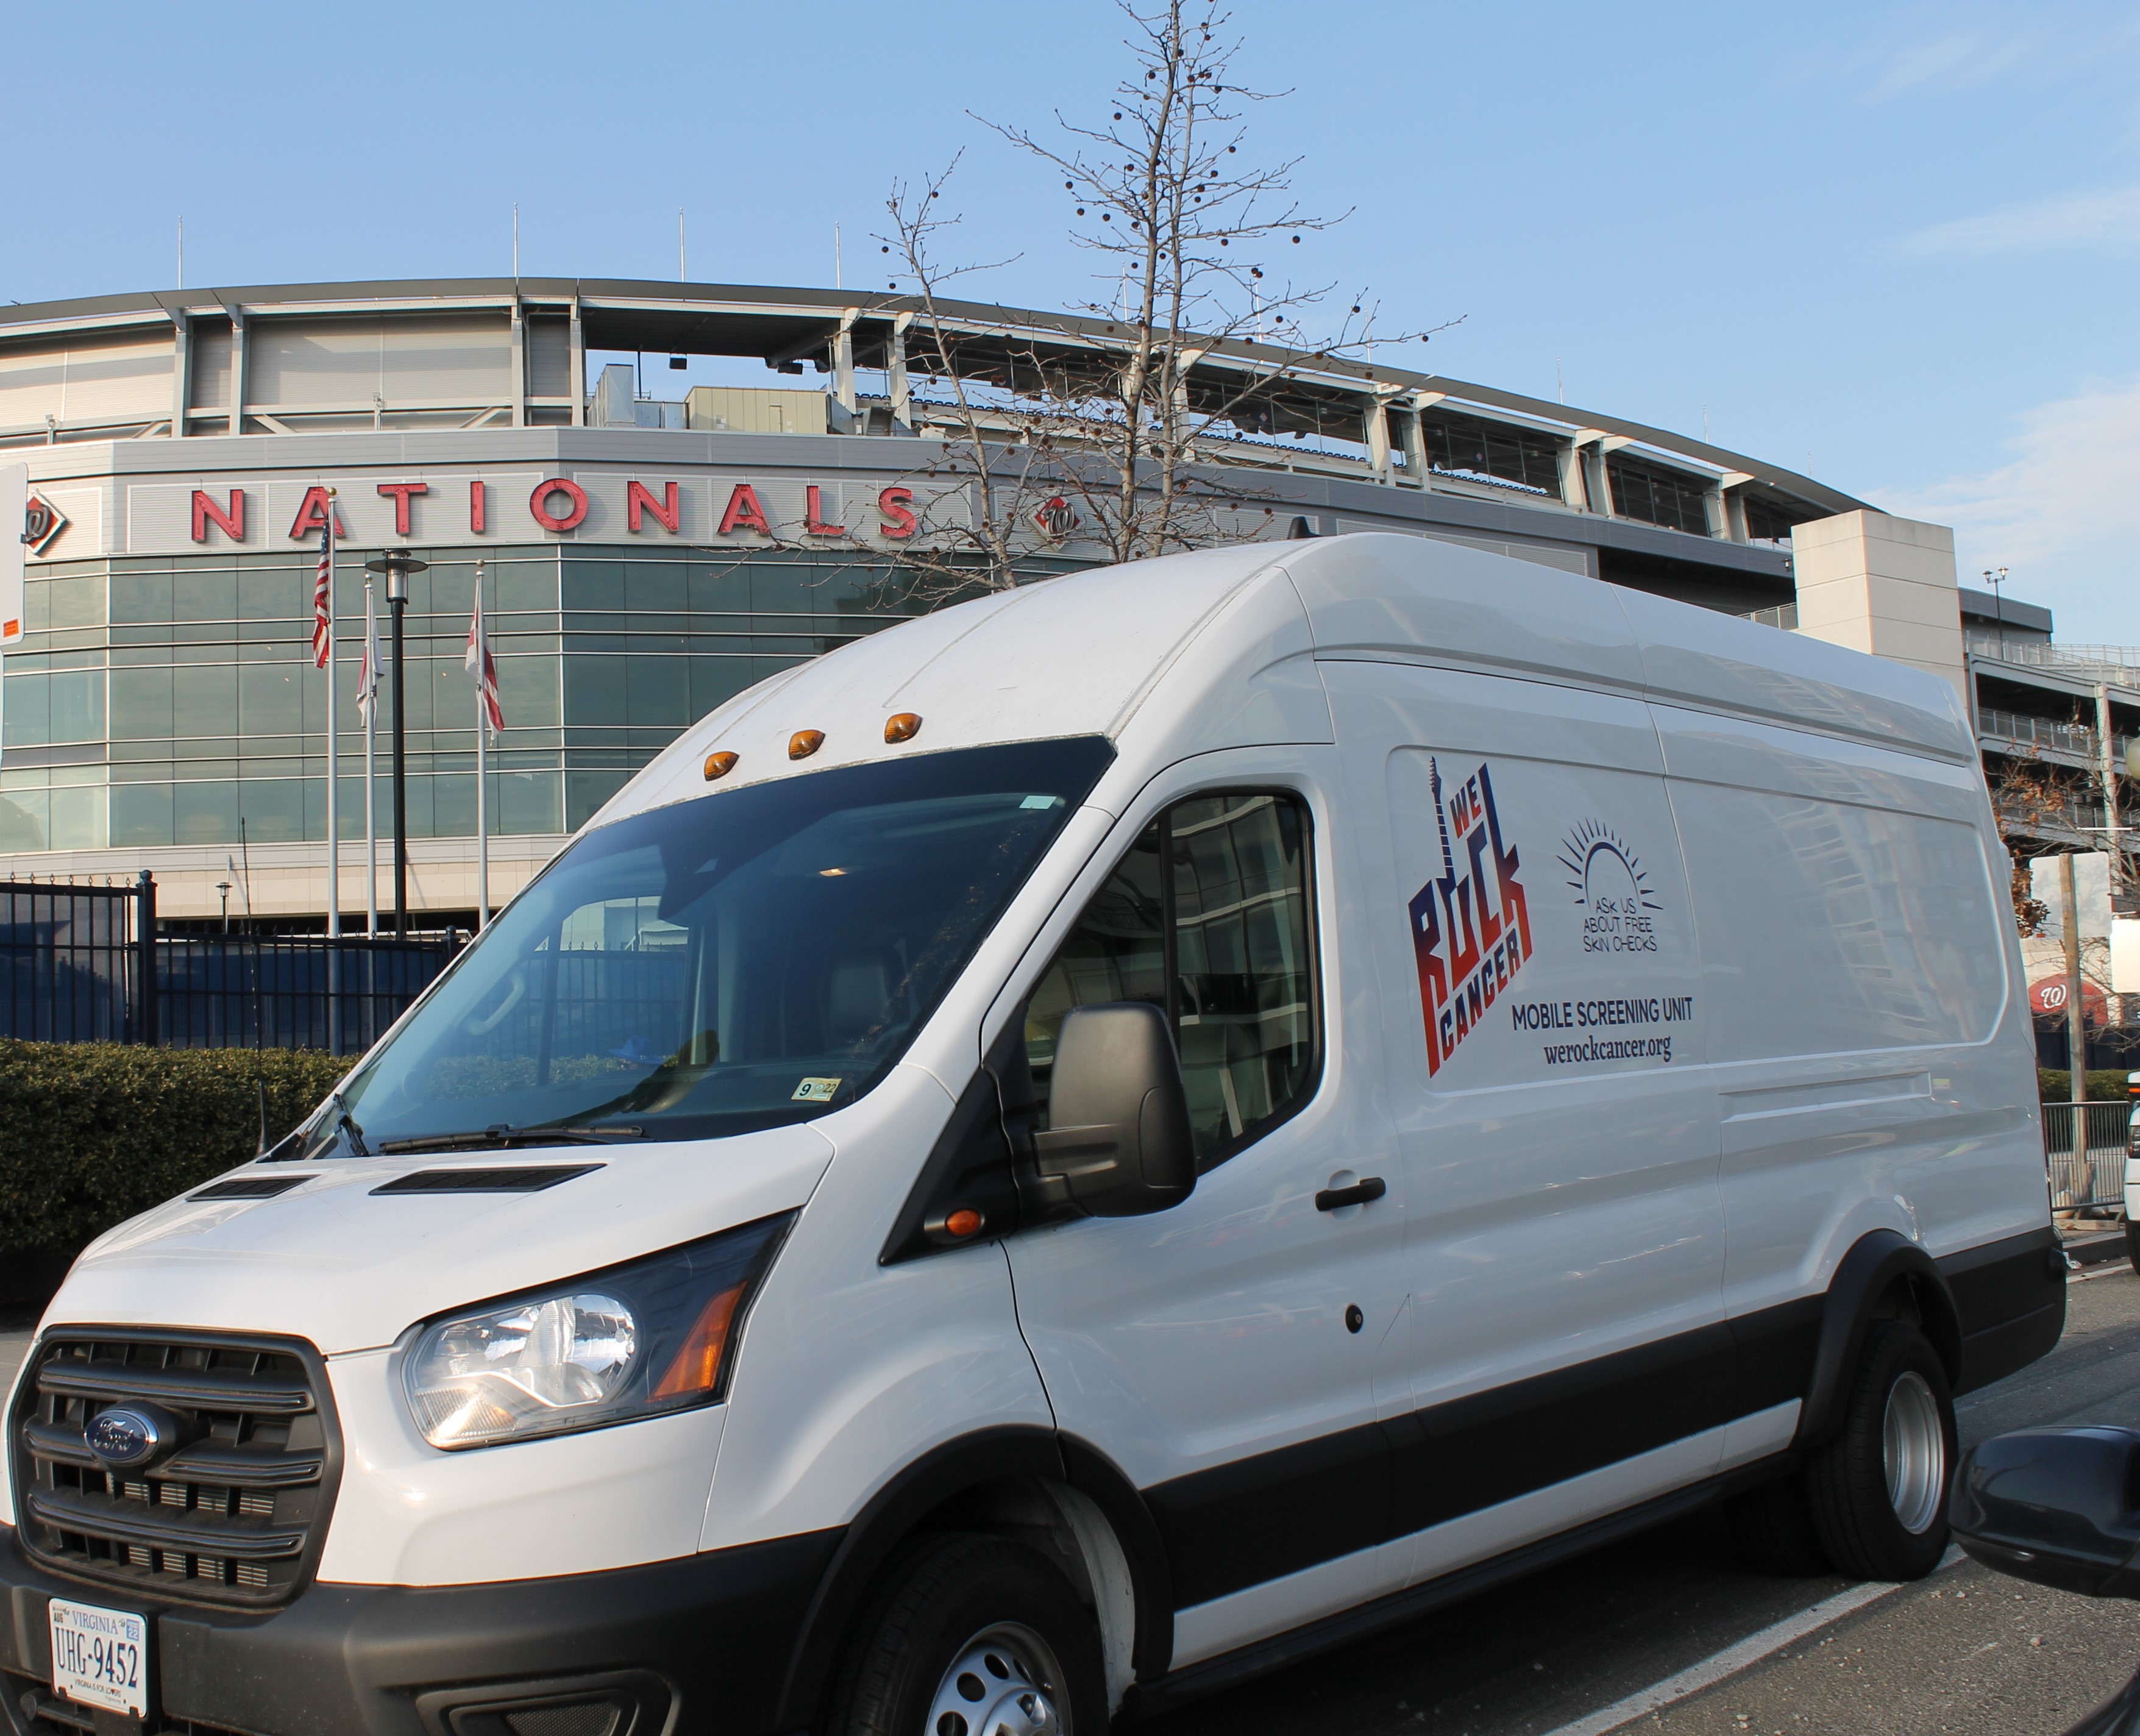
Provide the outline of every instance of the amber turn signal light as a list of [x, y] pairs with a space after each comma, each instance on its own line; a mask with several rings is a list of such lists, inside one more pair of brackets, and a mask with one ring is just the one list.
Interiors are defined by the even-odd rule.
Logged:
[[980, 1213], [970, 1208], [960, 1208], [951, 1212], [945, 1220], [945, 1228], [952, 1237], [962, 1239], [969, 1238], [978, 1233], [983, 1226], [984, 1219]]
[[825, 738], [823, 731], [805, 729], [795, 733], [790, 738], [788, 751], [791, 760], [799, 760], [809, 757], [819, 749]]
[[748, 1286], [739, 1285], [715, 1295], [705, 1305], [653, 1390], [654, 1399], [676, 1398], [710, 1390], [717, 1383], [734, 1317]]
[[713, 781], [725, 776], [738, 763], [739, 756], [736, 753], [724, 750], [709, 754], [703, 763], [704, 776], [706, 781]]
[[884, 738], [887, 743], [895, 743], [912, 739], [919, 732], [922, 721], [919, 714], [910, 713], [900, 713], [889, 718], [885, 726]]

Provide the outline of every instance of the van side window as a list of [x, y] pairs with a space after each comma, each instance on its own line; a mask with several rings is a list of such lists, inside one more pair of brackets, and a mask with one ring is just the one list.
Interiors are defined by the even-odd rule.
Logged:
[[1161, 1007], [1175, 1030], [1200, 1160], [1207, 1166], [1232, 1154], [1306, 1100], [1318, 1073], [1319, 1019], [1309, 900], [1307, 812], [1297, 797], [1272, 792], [1244, 792], [1190, 797], [1168, 808], [1141, 836], [1060, 948], [1028, 1003], [1025, 1024], [1027, 1054], [1043, 1127], [1055, 1042], [1064, 1013], [1077, 1006], [1128, 999]]

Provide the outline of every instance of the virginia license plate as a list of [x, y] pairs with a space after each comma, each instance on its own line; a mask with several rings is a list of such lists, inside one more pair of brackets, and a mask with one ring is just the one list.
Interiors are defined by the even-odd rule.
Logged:
[[55, 1600], [49, 1604], [53, 1689], [56, 1693], [78, 1703], [145, 1719], [147, 1713], [148, 1640], [146, 1619], [140, 1615], [101, 1607], [75, 1605]]

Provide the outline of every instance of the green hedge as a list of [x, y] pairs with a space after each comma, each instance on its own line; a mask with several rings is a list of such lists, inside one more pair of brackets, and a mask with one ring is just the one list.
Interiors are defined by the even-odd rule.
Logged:
[[105, 1230], [252, 1156], [259, 1136], [258, 1078], [267, 1082], [269, 1137], [277, 1140], [306, 1117], [352, 1062], [312, 1051], [167, 1049], [106, 1044], [46, 1044], [0, 1038], [0, 1249], [76, 1250]]
[[[2086, 1101], [2128, 1101], [2128, 1081], [2125, 1070], [2088, 1069], [2084, 1075]], [[2065, 1070], [2039, 1068], [2039, 1097], [2044, 1102], [2067, 1102], [2071, 1101], [2070, 1073]]]

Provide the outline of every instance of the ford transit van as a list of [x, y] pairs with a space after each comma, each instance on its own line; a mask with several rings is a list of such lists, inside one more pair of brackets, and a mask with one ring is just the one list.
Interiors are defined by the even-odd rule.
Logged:
[[696, 724], [610, 802], [282, 1146], [98, 1240], [52, 1302], [7, 1410], [0, 1714], [19, 1736], [164, 1729], [271, 1736], [972, 1736], [1099, 1730], [1702, 1503], [1724, 1501], [1748, 1547], [1779, 1570], [1909, 1578], [1941, 1557], [1956, 1397], [2044, 1355], [2062, 1330], [2064, 1267], [2049, 1224], [2029, 1017], [1993, 816], [1957, 696], [1937, 677], [1640, 593], [1433, 541], [1373, 535], [1213, 551], [1058, 578], [899, 625], [760, 684]]

